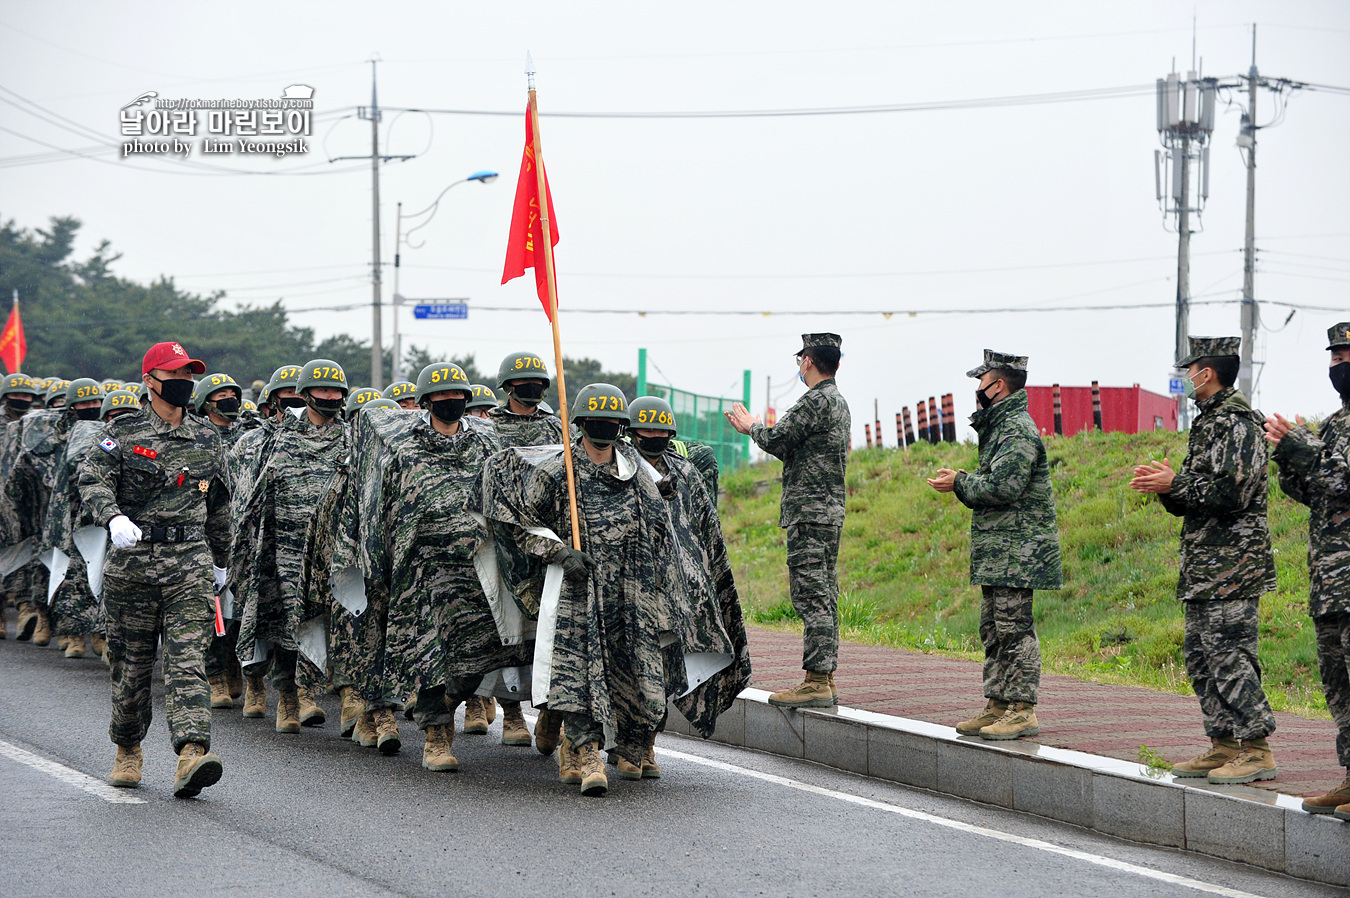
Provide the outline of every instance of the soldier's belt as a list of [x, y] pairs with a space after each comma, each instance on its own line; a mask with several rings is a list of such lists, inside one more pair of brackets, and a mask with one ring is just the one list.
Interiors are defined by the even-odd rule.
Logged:
[[204, 539], [204, 528], [197, 526], [186, 526], [138, 525], [142, 532], [141, 541], [148, 544], [169, 544], [195, 541]]

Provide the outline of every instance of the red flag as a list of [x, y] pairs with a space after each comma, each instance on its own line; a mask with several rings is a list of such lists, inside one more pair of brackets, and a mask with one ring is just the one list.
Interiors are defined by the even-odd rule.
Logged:
[[[538, 179], [535, 168], [534, 135], [530, 116], [527, 110], [526, 121], [526, 139], [514, 203], [502, 284], [523, 275], [526, 268], [534, 268], [538, 295], [547, 315], [549, 311], [549, 298], [545, 265], [542, 257], [536, 259], [535, 248], [543, 246], [542, 227], [539, 214]], [[559, 233], [546, 173], [544, 178], [551, 243], [555, 247], [559, 240]]]
[[16, 294], [13, 307], [4, 329], [0, 333], [0, 359], [8, 368], [10, 374], [19, 371], [26, 354], [26, 343]]

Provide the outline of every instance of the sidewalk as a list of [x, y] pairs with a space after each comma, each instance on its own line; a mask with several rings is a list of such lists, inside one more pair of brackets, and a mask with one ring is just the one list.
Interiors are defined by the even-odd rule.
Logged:
[[[1095, 684], [1064, 675], [1046, 674], [1042, 679], [1038, 715], [1042, 732], [1030, 742], [1135, 762], [1142, 743], [1158, 751], [1174, 763], [1195, 756], [1207, 747], [1197, 703], [1193, 696], [1181, 696], [1135, 687]], [[972, 715], [984, 705], [980, 663], [913, 651], [843, 642], [836, 680], [843, 706], [949, 726]], [[1278, 779], [1250, 786], [1301, 796], [1321, 794], [1340, 784], [1344, 776], [1335, 754], [1336, 728], [1332, 722], [1277, 712], [1277, 730], [1270, 739], [1280, 769]], [[773, 692], [802, 681], [800, 634], [748, 626], [755, 688]]]

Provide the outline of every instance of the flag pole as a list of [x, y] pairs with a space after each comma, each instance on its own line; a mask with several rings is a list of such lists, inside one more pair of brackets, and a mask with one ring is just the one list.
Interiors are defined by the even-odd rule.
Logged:
[[533, 136], [533, 146], [545, 269], [548, 292], [549, 316], [551, 323], [563, 440], [565, 471], [567, 482], [573, 548], [579, 551], [581, 547], [578, 509], [568, 407], [558, 317], [558, 305], [549, 213], [548, 193], [542, 155], [532, 57], [527, 53], [528, 104]]

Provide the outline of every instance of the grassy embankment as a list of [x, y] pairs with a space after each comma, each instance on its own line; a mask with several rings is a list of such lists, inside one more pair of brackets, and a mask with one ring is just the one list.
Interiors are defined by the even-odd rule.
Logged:
[[[1168, 456], [1177, 467], [1185, 455], [1185, 434], [1091, 434], [1047, 439], [1060, 526], [1065, 589], [1036, 594], [1036, 620], [1046, 669], [1100, 682], [1120, 683], [1191, 694], [1182, 659], [1182, 610], [1175, 598], [1180, 520], [1167, 514], [1155, 499], [1137, 494], [1125, 486], [1136, 462]], [[937, 495], [923, 480], [939, 467], [976, 469], [974, 445], [919, 445], [907, 450], [855, 450], [849, 462], [847, 512], [840, 558], [841, 622], [845, 639], [969, 658], [983, 658], [978, 635], [979, 589], [968, 584], [969, 512], [954, 497]], [[1272, 469], [1269, 517], [1280, 587], [1261, 601], [1261, 653], [1266, 689], [1275, 709], [1327, 718], [1318, 678], [1313, 628], [1307, 614], [1307, 510], [1281, 494]], [[783, 537], [778, 525], [781, 466], [776, 461], [724, 475], [721, 514], [732, 564], [749, 621], [763, 625], [801, 628], [788, 597]]]

